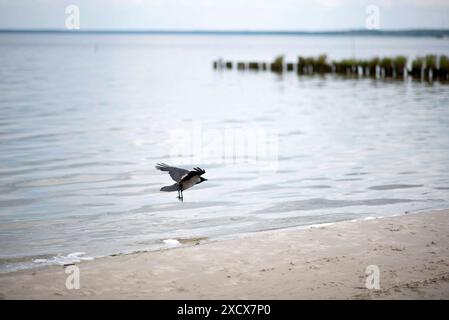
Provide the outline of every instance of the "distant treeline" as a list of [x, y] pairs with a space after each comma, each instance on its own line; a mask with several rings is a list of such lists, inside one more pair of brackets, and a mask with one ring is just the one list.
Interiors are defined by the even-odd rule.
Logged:
[[419, 29], [397, 30], [375, 30], [361, 29], [351, 30], [329, 31], [320, 31], [270, 30], [253, 31], [241, 30], [152, 30], [136, 29], [132, 30], [120, 29], [103, 30], [87, 29], [72, 30], [62, 29], [0, 29], [0, 33], [56, 33], [79, 34], [150, 34], [173, 35], [228, 35], [235, 36], [239, 35], [256, 36], [340, 36], [389, 36], [412, 37], [437, 37], [435, 38], [449, 37], [449, 29]]
[[234, 68], [238, 70], [242, 70], [264, 71], [269, 70], [276, 73], [291, 72], [295, 72], [300, 75], [315, 74], [335, 74], [349, 76], [355, 76], [381, 78], [393, 78], [402, 79], [408, 76], [417, 79], [430, 81], [437, 80], [444, 82], [449, 81], [449, 57], [444, 55], [439, 56], [433, 55], [427, 55], [423, 57], [418, 57], [413, 60], [409, 67], [405, 56], [387, 57], [380, 58], [376, 57], [368, 60], [352, 59], [346, 59], [328, 62], [325, 54], [315, 57], [303, 57], [299, 56], [296, 63], [284, 61], [284, 56], [278, 56], [271, 63], [253, 61], [251, 62], [235, 62], [219, 60], [213, 62], [214, 69], [221, 70], [231, 70]]

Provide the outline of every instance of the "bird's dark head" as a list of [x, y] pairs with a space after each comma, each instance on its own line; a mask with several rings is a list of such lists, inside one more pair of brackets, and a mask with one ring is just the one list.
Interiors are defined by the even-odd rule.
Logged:
[[200, 176], [200, 181], [197, 183], [201, 183], [205, 181], [208, 181], [208, 179], [201, 177]]

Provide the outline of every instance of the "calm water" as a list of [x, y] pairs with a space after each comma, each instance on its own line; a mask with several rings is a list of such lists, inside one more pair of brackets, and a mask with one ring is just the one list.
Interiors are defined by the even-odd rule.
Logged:
[[[1, 34], [0, 43], [0, 272], [115, 253], [161, 248], [164, 239], [231, 236], [239, 233], [401, 213], [449, 206], [449, 85], [412, 82], [310, 77], [298, 78], [294, 73], [280, 77], [270, 73], [217, 72], [211, 68], [213, 59], [270, 60], [281, 52], [292, 60], [298, 55], [327, 54], [333, 58], [404, 54], [411, 57], [428, 53], [449, 54], [449, 41], [445, 39], [320, 37], [101, 35], [59, 35]], [[200, 126], [204, 146], [217, 146], [213, 132], [219, 135], [228, 130], [244, 129], [275, 133], [277, 147], [274, 159], [275, 170], [261, 170], [260, 163], [242, 160], [220, 161], [219, 155], [194, 158], [173, 156], [173, 132], [194, 132]], [[184, 203], [177, 201], [176, 194], [159, 192], [160, 187], [172, 183], [167, 175], [154, 169], [154, 164], [160, 161], [187, 167], [198, 165], [206, 169], [209, 181], [186, 192]], [[192, 143], [186, 136], [185, 145], [188, 152]]]

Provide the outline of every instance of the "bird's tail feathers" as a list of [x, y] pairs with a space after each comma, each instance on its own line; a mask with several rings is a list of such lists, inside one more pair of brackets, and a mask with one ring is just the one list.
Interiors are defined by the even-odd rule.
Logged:
[[165, 186], [160, 189], [160, 191], [170, 192], [174, 191], [178, 191], [179, 187], [178, 183], [176, 183], [174, 184], [169, 186]]

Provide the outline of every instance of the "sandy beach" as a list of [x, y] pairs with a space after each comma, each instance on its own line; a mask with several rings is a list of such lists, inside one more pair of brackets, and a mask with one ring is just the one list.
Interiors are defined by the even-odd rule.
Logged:
[[[298, 229], [288, 229], [257, 233], [237, 239], [212, 242], [197, 245], [193, 244], [171, 249], [102, 258], [77, 264], [80, 271], [80, 289], [68, 290], [65, 285], [67, 276], [63, 266], [54, 266], [0, 275], [0, 298], [5, 299], [243, 299], [449, 299], [449, 209], [368, 220], [340, 222], [335, 224]], [[367, 269], [372, 264], [379, 268], [379, 289], [366, 289]]]

